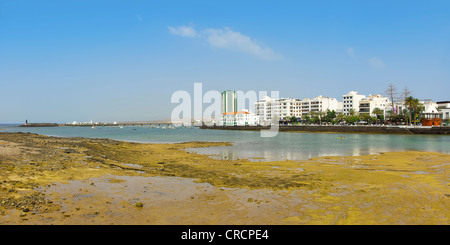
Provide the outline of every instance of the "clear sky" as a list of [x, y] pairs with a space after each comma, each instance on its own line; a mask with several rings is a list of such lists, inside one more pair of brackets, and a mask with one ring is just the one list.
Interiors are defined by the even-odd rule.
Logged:
[[24, 122], [26, 118], [31, 122], [115, 121], [154, 120], [168, 118], [176, 104], [170, 104], [171, 94], [178, 90], [193, 92], [193, 84], [201, 81], [204, 90], [279, 91], [280, 97], [311, 98], [320, 95], [342, 99], [342, 95], [353, 89], [365, 95], [384, 92], [390, 81], [402, 90], [406, 85], [419, 99], [450, 100], [450, 1], [347, 1], [343, 0], [335, 1], [235, 1], [231, 0], [199, 1], [147, 0], [143, 1], [87, 0], [0, 0], [0, 123]]

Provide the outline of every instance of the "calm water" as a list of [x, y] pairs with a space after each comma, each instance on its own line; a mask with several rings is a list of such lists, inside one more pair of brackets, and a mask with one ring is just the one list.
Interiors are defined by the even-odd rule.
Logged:
[[[450, 153], [450, 136], [442, 135], [398, 135], [364, 134], [318, 133], [279, 132], [277, 136], [272, 138], [261, 138], [259, 132], [251, 131], [209, 130], [180, 128], [172, 129], [151, 128], [147, 126], [127, 126], [122, 128], [116, 127], [98, 127], [94, 129], [90, 127], [59, 127], [37, 128], [23, 128], [1, 125], [1, 132], [29, 132], [53, 136], [72, 137], [108, 138], [118, 140], [151, 143], [167, 143], [193, 141], [222, 141], [233, 142], [233, 146], [210, 147], [189, 150], [204, 154], [211, 154], [219, 158], [235, 159], [240, 158], [249, 158], [255, 160], [286, 160], [302, 160], [322, 156], [350, 156], [372, 154], [389, 151], [417, 150]], [[341, 135], [345, 139], [340, 139]]]

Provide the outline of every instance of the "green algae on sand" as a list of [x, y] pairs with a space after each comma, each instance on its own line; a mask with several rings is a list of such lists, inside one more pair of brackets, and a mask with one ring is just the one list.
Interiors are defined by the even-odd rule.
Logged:
[[[335, 156], [314, 158], [304, 161], [280, 161], [270, 162], [242, 160], [221, 160], [185, 151], [186, 148], [216, 146], [229, 144], [218, 142], [192, 142], [172, 144], [149, 144], [126, 142], [104, 139], [74, 138], [62, 138], [22, 133], [0, 133], [0, 212], [2, 223], [37, 224], [48, 222], [55, 224], [84, 224], [94, 221], [99, 224], [297, 224], [448, 224], [450, 215], [449, 171], [450, 155], [441, 153], [411, 151], [386, 153], [362, 156]], [[152, 192], [145, 189], [131, 197], [127, 191], [132, 181], [143, 181], [141, 186], [147, 186], [146, 180], [139, 177], [158, 177], [187, 179], [192, 187], [204, 190], [181, 200], [167, 198], [151, 204], [151, 195], [187, 191], [175, 181], [172, 187], [157, 182], [160, 190]], [[93, 184], [64, 193], [64, 185], [72, 185], [76, 181], [88, 181]], [[102, 196], [103, 180], [118, 189], [110, 196]], [[145, 200], [143, 207], [135, 207], [140, 198]], [[186, 205], [190, 206], [188, 215], [181, 210]], [[143, 212], [148, 216], [140, 217], [136, 212]], [[184, 219], [175, 218], [176, 214], [181, 215]], [[135, 218], [126, 220], [127, 214]], [[75, 198], [73, 203], [68, 201]]]

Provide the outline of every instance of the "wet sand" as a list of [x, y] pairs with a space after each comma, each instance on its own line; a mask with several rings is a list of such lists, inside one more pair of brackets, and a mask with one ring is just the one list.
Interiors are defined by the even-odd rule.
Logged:
[[0, 224], [258, 224], [449, 224], [450, 210], [450, 155], [432, 152], [391, 152], [373, 155], [346, 157], [323, 157], [300, 161], [257, 162], [246, 160], [221, 160], [185, 151], [186, 148], [226, 145], [227, 143], [195, 142], [172, 144], [146, 144], [100, 139], [51, 137], [26, 133], [2, 133], [0, 135]]

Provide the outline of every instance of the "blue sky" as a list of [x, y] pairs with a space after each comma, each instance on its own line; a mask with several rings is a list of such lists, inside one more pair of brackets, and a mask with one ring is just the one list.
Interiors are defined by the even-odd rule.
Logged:
[[171, 94], [178, 90], [193, 92], [193, 84], [201, 81], [204, 90], [280, 91], [280, 97], [309, 98], [321, 95], [342, 99], [342, 95], [353, 89], [365, 95], [383, 93], [389, 81], [402, 90], [406, 85], [416, 98], [450, 101], [450, 1], [189, 1], [95, 1], [0, 0], [0, 123], [22, 122], [26, 119], [35, 122], [117, 121], [152, 120], [168, 118], [176, 104], [170, 104]]

